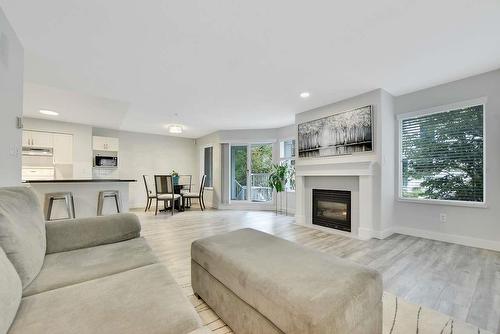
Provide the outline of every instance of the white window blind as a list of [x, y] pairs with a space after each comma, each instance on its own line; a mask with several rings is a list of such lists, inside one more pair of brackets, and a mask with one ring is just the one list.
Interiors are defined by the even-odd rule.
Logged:
[[421, 116], [401, 119], [400, 123], [401, 149], [400, 153], [401, 173], [400, 194], [402, 198], [411, 199], [440, 200], [474, 202], [484, 202], [484, 140], [483, 136], [484, 130], [483, 117], [484, 105], [475, 105], [459, 109], [449, 110]]

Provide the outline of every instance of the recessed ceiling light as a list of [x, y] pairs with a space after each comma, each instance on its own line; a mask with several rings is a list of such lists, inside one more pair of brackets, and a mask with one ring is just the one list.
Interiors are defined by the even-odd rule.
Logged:
[[301, 94], [300, 92], [300, 97], [305, 99], [306, 98], [310, 97], [310, 93], [308, 92], [302, 92]]
[[170, 125], [169, 124], [168, 129], [170, 133], [178, 134], [182, 133], [183, 129], [181, 125]]
[[46, 115], [52, 116], [56, 116], [60, 114], [59, 113], [54, 111], [48, 110], [39, 110], [40, 113]]

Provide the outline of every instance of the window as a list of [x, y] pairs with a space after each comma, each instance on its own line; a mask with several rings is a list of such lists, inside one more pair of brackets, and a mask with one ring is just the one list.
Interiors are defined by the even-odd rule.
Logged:
[[288, 174], [289, 180], [285, 186], [286, 191], [295, 191], [295, 140], [290, 138], [289, 140], [281, 141], [280, 144], [280, 164], [286, 164], [288, 167]]
[[451, 201], [474, 203], [484, 203], [484, 125], [483, 121], [484, 113], [484, 104], [472, 104], [474, 105], [440, 109], [424, 115], [400, 118], [400, 198], [405, 199]]
[[204, 148], [204, 174], [207, 176], [205, 186], [208, 187], [213, 187], [213, 147], [208, 147]]

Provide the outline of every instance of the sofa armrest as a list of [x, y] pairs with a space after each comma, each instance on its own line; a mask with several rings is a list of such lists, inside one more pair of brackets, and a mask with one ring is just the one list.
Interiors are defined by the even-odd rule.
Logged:
[[46, 222], [47, 254], [67, 251], [123, 241], [139, 237], [140, 235], [141, 226], [138, 218], [135, 214], [127, 213], [121, 213], [112, 215], [97, 217], [72, 219], [48, 222]]

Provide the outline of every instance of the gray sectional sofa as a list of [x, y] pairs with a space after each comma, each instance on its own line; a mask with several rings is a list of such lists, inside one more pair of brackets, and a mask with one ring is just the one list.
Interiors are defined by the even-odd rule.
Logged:
[[0, 333], [16, 334], [21, 333], [81, 334], [110, 333], [206, 334], [211, 332], [202, 327], [200, 319], [164, 265], [160, 264], [145, 240], [140, 237], [140, 223], [134, 214], [120, 214], [104, 217], [69, 220], [45, 223], [40, 206], [31, 190], [25, 187], [9, 188], [0, 188]]

